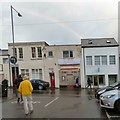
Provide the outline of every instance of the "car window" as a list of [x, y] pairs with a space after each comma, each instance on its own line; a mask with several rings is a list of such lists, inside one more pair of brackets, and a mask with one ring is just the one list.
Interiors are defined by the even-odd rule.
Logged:
[[31, 83], [34, 83], [34, 80], [31, 80]]
[[38, 80], [36, 80], [35, 83], [42, 83]]

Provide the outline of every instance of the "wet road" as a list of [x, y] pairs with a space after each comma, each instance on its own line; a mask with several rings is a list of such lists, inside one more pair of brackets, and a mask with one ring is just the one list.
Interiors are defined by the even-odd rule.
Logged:
[[[110, 114], [105, 114], [109, 112], [104, 109], [101, 109], [100, 105], [99, 104], [96, 100], [94, 96], [94, 90], [76, 89], [72, 90], [74, 89], [65, 90], [67, 89], [62, 89], [60, 90], [58, 89], [54, 91], [48, 91], [34, 92], [33, 95], [33, 99], [34, 113], [30, 115], [28, 115], [27, 118], [102, 118], [107, 118], [111, 119]], [[6, 101], [3, 102], [2, 107], [2, 112], [3, 118], [24, 118], [26, 117], [24, 114], [23, 105], [22, 103], [20, 104], [17, 103], [16, 98], [13, 98], [13, 99]], [[113, 113], [112, 110], [111, 113]], [[114, 115], [117, 116], [119, 115]]]

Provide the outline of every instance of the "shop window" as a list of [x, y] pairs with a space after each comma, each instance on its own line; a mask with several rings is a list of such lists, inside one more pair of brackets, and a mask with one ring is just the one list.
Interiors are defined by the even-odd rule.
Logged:
[[109, 82], [109, 86], [110, 85], [114, 84], [117, 80], [117, 75], [108, 75]]

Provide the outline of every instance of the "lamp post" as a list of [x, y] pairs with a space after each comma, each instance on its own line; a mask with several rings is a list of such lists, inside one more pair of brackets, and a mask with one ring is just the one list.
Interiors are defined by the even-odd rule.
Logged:
[[11, 5], [10, 8], [11, 6], [11, 20], [12, 30], [12, 34], [13, 46], [13, 55], [15, 58], [15, 50], [14, 37], [14, 30], [13, 17], [13, 10], [18, 13], [18, 16], [21, 17], [23, 16]]
[[[12, 34], [13, 48], [13, 56], [10, 58], [12, 58], [11, 61], [14, 65], [14, 81], [16, 77], [16, 64], [15, 66], [16, 63], [15, 50], [14, 37], [14, 26], [13, 22], [14, 24], [13, 19], [13, 10], [17, 13], [19, 17], [23, 17], [22, 16], [12, 5], [10, 6], [11, 10], [11, 20], [12, 30]], [[14, 84], [13, 82], [13, 86], [14, 88]]]

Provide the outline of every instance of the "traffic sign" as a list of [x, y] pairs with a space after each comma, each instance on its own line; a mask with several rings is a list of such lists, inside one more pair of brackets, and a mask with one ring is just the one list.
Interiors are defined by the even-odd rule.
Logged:
[[12, 62], [14, 65], [17, 61], [16, 57], [12, 56], [10, 59], [11, 64]]

